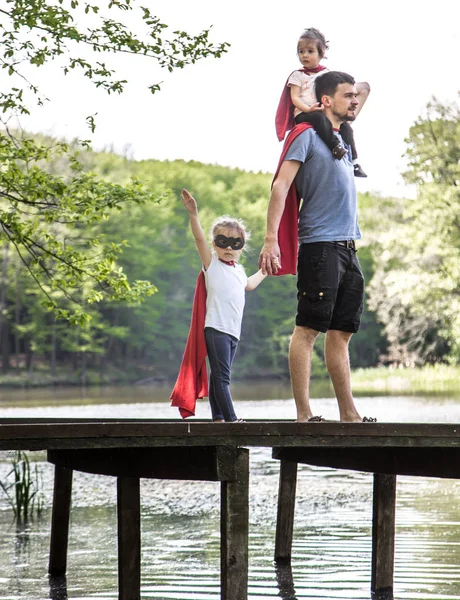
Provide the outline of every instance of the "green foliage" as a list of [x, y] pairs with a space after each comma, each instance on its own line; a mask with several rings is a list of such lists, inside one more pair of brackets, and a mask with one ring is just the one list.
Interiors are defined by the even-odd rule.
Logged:
[[[166, 196], [156, 208], [149, 205], [134, 206], [101, 225], [108, 238], [116, 237], [123, 228], [130, 231], [130, 243], [120, 260], [130, 277], [154, 277], [159, 292], [140, 305], [127, 309], [117, 306], [106, 307], [103, 312], [106, 320], [126, 327], [129, 332], [124, 340], [113, 341], [112, 350], [120, 356], [133, 354], [143, 361], [151, 361], [151, 375], [176, 376], [188, 332], [194, 288], [201, 264], [190, 229], [187, 215], [179, 198], [181, 189], [187, 186], [197, 199], [204, 230], [208, 232], [214, 219], [225, 213], [244, 219], [252, 235], [242, 260], [249, 276], [256, 271], [259, 251], [263, 244], [267, 204], [272, 176], [264, 173], [248, 173], [241, 170], [181, 161], [142, 161], [129, 163], [135, 175], [152, 191]], [[247, 293], [241, 340], [234, 372], [234, 378], [248, 377], [259, 378], [288, 376], [288, 348], [293, 329], [296, 306], [296, 278], [292, 276], [267, 278], [256, 290]], [[368, 321], [365, 349], [360, 349], [361, 334], [356, 337], [352, 358], [352, 365], [377, 364], [378, 349], [383, 345], [380, 326], [376, 325], [374, 315], [366, 309], [365, 317]], [[112, 174], [124, 169], [118, 157], [106, 155], [87, 155], [86, 161], [95, 160], [90, 169], [108, 168], [113, 159]], [[318, 341], [314, 357], [313, 376], [325, 376], [322, 346]], [[366, 277], [371, 277], [373, 264], [369, 257], [366, 263]]]
[[405, 175], [407, 181], [417, 186], [417, 197], [414, 201], [396, 200], [381, 210], [381, 221], [392, 225], [383, 228], [374, 247], [375, 273], [370, 287], [371, 305], [385, 325], [385, 332], [390, 345], [387, 361], [412, 365], [459, 359], [460, 319], [460, 220], [460, 112], [457, 106], [443, 106], [434, 99], [427, 107], [427, 115], [418, 120], [411, 129], [407, 141], [408, 170]]
[[[56, 4], [46, 0], [8, 0], [0, 11], [0, 32], [2, 39], [1, 63], [4, 70], [12, 79], [11, 89], [0, 91], [0, 104], [6, 113], [12, 111], [29, 114], [30, 110], [27, 100], [29, 96], [35, 97], [37, 104], [43, 104], [47, 99], [37, 85], [28, 79], [28, 66], [41, 67], [56, 60], [65, 75], [78, 69], [97, 87], [109, 93], [122, 93], [128, 81], [117, 75], [117, 57], [121, 55], [132, 55], [149, 59], [171, 72], [209, 56], [219, 57], [227, 51], [228, 43], [214, 44], [209, 41], [209, 30], [205, 30], [195, 36], [183, 31], [174, 31], [170, 38], [164, 36], [167, 26], [145, 6], [141, 6], [134, 0], [109, 0], [95, 4], [73, 0], [58, 0]], [[151, 82], [148, 87], [152, 94], [160, 89], [159, 82]], [[130, 27], [133, 22], [135, 31]]]
[[[9, 342], [15, 352], [15, 362], [28, 369], [34, 382], [55, 361], [56, 378], [61, 382], [62, 368], [67, 365], [72, 374], [69, 381], [104, 381], [106, 375], [118, 370], [120, 377], [128, 371], [131, 380], [176, 378], [188, 333], [194, 289], [201, 263], [190, 230], [188, 216], [180, 200], [181, 189], [187, 186], [198, 200], [201, 220], [206, 232], [217, 217], [227, 213], [242, 218], [251, 232], [251, 238], [242, 260], [249, 276], [255, 272], [265, 229], [266, 210], [272, 176], [265, 173], [253, 173], [190, 161], [134, 161], [108, 152], [96, 153], [86, 150], [80, 153], [78, 159], [83, 170], [122, 188], [132, 179], [144, 182], [144, 194], [162, 200], [139, 202], [135, 198], [125, 204], [122, 212], [112, 207], [110, 219], [95, 220], [87, 230], [78, 222], [72, 246], [77, 247], [88, 239], [103, 239], [108, 247], [118, 239], [128, 239], [116, 263], [131, 281], [154, 281], [158, 291], [140, 303], [135, 300], [123, 303], [107, 294], [97, 302], [84, 307], [91, 318], [80, 328], [69, 329], [64, 322], [55, 320], [42, 304], [35, 282], [17, 255], [10, 253], [6, 271], [6, 305], [4, 313]], [[288, 348], [294, 325], [296, 305], [296, 278], [292, 276], [267, 278], [256, 290], [247, 293], [241, 340], [233, 374], [235, 379], [244, 377], [259, 378], [288, 377]], [[352, 366], [377, 364], [379, 351], [383, 343], [373, 313], [366, 309], [363, 319], [364, 331], [355, 337], [351, 351]], [[66, 178], [68, 162], [56, 152], [47, 166], [54, 177]], [[314, 377], [326, 376], [321, 338], [316, 345], [312, 372]], [[359, 254], [367, 280], [371, 278], [374, 266], [368, 247], [360, 249]], [[360, 199], [364, 220], [376, 212], [374, 203], [382, 200], [366, 196]], [[71, 302], [64, 291], [47, 286], [61, 309], [66, 309]], [[87, 282], [76, 291], [87, 299], [97, 289]], [[51, 146], [52, 140], [41, 139], [40, 144]], [[370, 217], [365, 230], [371, 230], [372, 221]]]
[[0, 487], [4, 492], [13, 510], [16, 520], [21, 523], [28, 521], [29, 517], [40, 516], [43, 508], [43, 486], [42, 475], [37, 464], [32, 469], [27, 453], [23, 451], [16, 451], [13, 456], [12, 461], [12, 468], [6, 477], [5, 481], [0, 481]]
[[[116, 261], [125, 243], [107, 242], [92, 230], [95, 224], [105, 219], [112, 210], [120, 210], [131, 203], [156, 202], [156, 198], [134, 179], [124, 186], [110, 183], [99, 178], [93, 173], [84, 171], [75, 153], [71, 153], [68, 146], [60, 141], [47, 146], [26, 138], [19, 141], [11, 135], [0, 135], [0, 161], [3, 166], [0, 175], [0, 238], [9, 242], [15, 249], [21, 261], [46, 298], [43, 305], [49, 310], [54, 310], [57, 317], [69, 319], [71, 323], [83, 324], [88, 321], [88, 312], [80, 308], [62, 308], [62, 297], [69, 301], [69, 306], [100, 301], [104, 297], [134, 303], [156, 291], [155, 287], [144, 279], [129, 283], [126, 275]], [[67, 160], [67, 176], [58, 176], [41, 169], [41, 162]]]
[[[372, 279], [375, 270], [374, 259], [369, 241], [366, 245], [360, 245], [358, 256], [366, 284], [363, 313], [361, 317], [360, 329], [358, 335], [353, 336], [350, 342], [349, 353], [350, 351], [350, 360], [352, 367], [371, 367], [378, 364], [382, 356], [386, 354], [387, 348], [387, 340], [384, 334], [384, 329], [382, 324], [377, 322], [375, 313], [369, 307], [369, 297], [366, 290], [368, 282]], [[362, 211], [368, 217], [373, 201], [370, 202], [368, 208], [364, 208], [366, 202], [364, 199]], [[370, 227], [369, 233], [370, 237], [372, 236], [372, 230]], [[371, 197], [367, 196], [368, 201]], [[374, 223], [370, 226], [375, 227]]]
[[408, 160], [408, 169], [404, 175], [407, 182], [422, 186], [427, 183], [433, 183], [443, 186], [458, 186], [460, 181], [460, 147], [459, 143], [460, 123], [460, 107], [455, 104], [444, 105], [435, 98], [427, 106], [426, 114], [420, 117], [410, 129], [409, 137], [405, 140], [408, 146], [406, 153]]
[[[157, 202], [160, 198], [151, 194], [134, 177], [122, 183], [110, 182], [81, 165], [78, 156], [79, 145], [88, 149], [87, 139], [71, 147], [61, 142], [32, 139], [26, 135], [16, 135], [7, 128], [11, 116], [31, 113], [31, 104], [40, 105], [47, 101], [46, 94], [30, 79], [31, 67], [56, 66], [65, 75], [78, 70], [97, 87], [110, 94], [123, 92], [128, 81], [118, 74], [121, 55], [149, 61], [171, 72], [209, 56], [218, 57], [227, 51], [228, 43], [214, 44], [209, 41], [209, 29], [194, 36], [184, 31], [176, 31], [166, 37], [167, 26], [147, 8], [139, 5], [135, 0], [111, 0], [94, 4], [72, 0], [7, 0], [0, 9], [1, 67], [9, 75], [11, 86], [0, 89], [0, 103], [4, 128], [0, 137], [0, 237], [12, 246], [32, 279], [44, 294], [44, 306], [58, 318], [80, 326], [86, 326], [92, 317], [88, 305], [107, 300], [135, 304], [156, 292], [155, 286], [144, 278], [129, 281], [119, 262], [120, 254], [128, 242], [112, 240], [108, 243], [94, 228], [116, 210], [124, 210], [133, 203]], [[96, 126], [94, 114], [85, 118], [92, 133]], [[160, 83], [150, 81], [148, 88], [153, 93], [160, 89]]]

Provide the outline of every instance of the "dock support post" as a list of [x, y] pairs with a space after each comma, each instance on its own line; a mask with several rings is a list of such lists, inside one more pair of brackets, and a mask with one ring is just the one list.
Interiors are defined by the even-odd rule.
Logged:
[[73, 470], [56, 466], [55, 470], [53, 500], [50, 547], [49, 570], [49, 574], [53, 576], [60, 576], [66, 574], [69, 527], [71, 500]]
[[296, 462], [292, 462], [281, 459], [280, 464], [280, 473], [278, 499], [276, 532], [275, 543], [275, 561], [280, 564], [289, 564], [291, 561], [294, 519], [296, 493], [297, 473], [298, 466]]
[[119, 600], [140, 600], [140, 590], [141, 576], [140, 569], [141, 549], [140, 526], [140, 479], [133, 477], [118, 477], [117, 482], [117, 504], [118, 526], [118, 568], [119, 590]]
[[242, 448], [236, 448], [235, 479], [221, 482], [221, 600], [247, 600], [248, 590], [248, 538], [249, 516], [249, 450]]
[[391, 600], [393, 596], [395, 531], [396, 489], [396, 475], [374, 473], [373, 498], [372, 554], [372, 566], [371, 589], [372, 597], [377, 600]]

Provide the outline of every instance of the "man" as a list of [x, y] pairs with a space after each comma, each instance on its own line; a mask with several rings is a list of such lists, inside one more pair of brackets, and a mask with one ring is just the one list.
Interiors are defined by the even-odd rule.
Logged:
[[[309, 399], [309, 386], [313, 345], [320, 331], [325, 333], [325, 360], [338, 402], [341, 421], [348, 422], [370, 421], [375, 419], [361, 418], [352, 397], [348, 345], [352, 334], [358, 331], [363, 304], [364, 280], [356, 253], [355, 240], [361, 238], [357, 216], [357, 198], [350, 154], [338, 161], [312, 128], [305, 124], [295, 126], [287, 139], [273, 185], [267, 212], [267, 226], [264, 246], [260, 254], [259, 265], [263, 272], [273, 275], [296, 271], [282, 263], [292, 259], [292, 252], [283, 252], [286, 238], [286, 227], [282, 218], [288, 203], [292, 203], [292, 193], [303, 201], [295, 221], [290, 223], [288, 237], [294, 237], [297, 217], [299, 246], [297, 268], [298, 303], [295, 327], [290, 344], [289, 359], [292, 386], [299, 422], [324, 420], [312, 414]], [[316, 93], [325, 115], [331, 122], [337, 134], [342, 122], [354, 120], [359, 112], [358, 94], [354, 79], [346, 73], [331, 71], [316, 78]]]

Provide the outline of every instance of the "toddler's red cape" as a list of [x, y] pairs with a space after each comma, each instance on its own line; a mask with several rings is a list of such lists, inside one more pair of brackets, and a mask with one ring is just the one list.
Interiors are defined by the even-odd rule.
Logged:
[[[278, 233], [278, 242], [280, 249], [281, 259], [280, 261], [282, 266], [276, 275], [296, 274], [297, 270], [298, 244], [298, 216], [300, 201], [295, 184], [293, 181], [287, 195], [284, 211], [280, 223]], [[289, 133], [284, 144], [277, 169], [273, 179], [272, 186], [276, 179], [282, 164], [289, 148], [298, 135], [307, 129], [313, 126], [308, 123], [300, 123], [293, 128]]]
[[178, 377], [170, 398], [172, 406], [178, 407], [183, 419], [195, 415], [196, 401], [208, 396], [208, 384], [206, 364], [207, 352], [204, 331], [206, 308], [206, 288], [203, 270], [201, 271], [197, 279], [193, 303], [190, 329]]

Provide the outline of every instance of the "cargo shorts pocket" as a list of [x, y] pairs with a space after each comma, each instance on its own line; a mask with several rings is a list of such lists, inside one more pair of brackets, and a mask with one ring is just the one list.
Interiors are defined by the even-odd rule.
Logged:
[[317, 323], [318, 325], [327, 326], [332, 318], [333, 310], [333, 305], [330, 294], [326, 291], [313, 292], [303, 291], [299, 291], [297, 296], [298, 300], [297, 320], [297, 324], [306, 323], [304, 324], [312, 327]]

